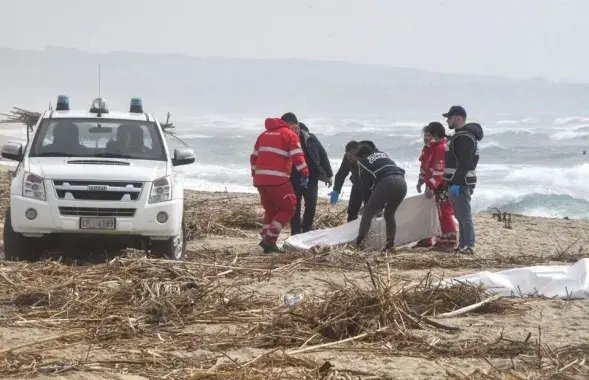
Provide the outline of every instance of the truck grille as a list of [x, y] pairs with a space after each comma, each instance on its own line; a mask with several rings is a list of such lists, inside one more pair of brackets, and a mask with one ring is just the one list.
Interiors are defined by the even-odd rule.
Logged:
[[134, 217], [136, 209], [132, 208], [104, 208], [82, 207], [59, 207], [59, 211], [61, 215], [68, 216], [87, 216], [110, 217]]
[[53, 184], [58, 198], [66, 200], [82, 200], [115, 201], [137, 201], [140, 197], [143, 186], [142, 182], [113, 181], [63, 180], [54, 180]]

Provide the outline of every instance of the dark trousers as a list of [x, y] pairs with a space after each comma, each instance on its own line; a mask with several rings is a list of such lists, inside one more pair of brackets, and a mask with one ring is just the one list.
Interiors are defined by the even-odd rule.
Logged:
[[348, 204], [347, 215], [347, 222], [350, 222], [358, 218], [359, 211], [362, 205], [363, 201], [363, 197], [362, 190], [360, 186], [353, 185], [352, 187]]
[[[316, 211], [318, 192], [318, 180], [310, 180], [307, 189], [299, 186], [295, 188], [296, 202], [296, 211], [290, 222], [291, 228], [291, 235], [294, 235], [311, 231]], [[304, 199], [305, 207], [301, 224], [301, 216], [302, 202]]]
[[368, 202], [366, 203], [360, 224], [358, 236], [358, 242], [362, 242], [366, 237], [370, 229], [372, 220], [384, 207], [384, 217], [386, 225], [387, 242], [387, 246], [393, 246], [396, 233], [396, 222], [394, 217], [398, 207], [404, 199], [407, 193], [407, 185], [404, 177], [399, 175], [392, 175], [381, 179], [376, 186]]

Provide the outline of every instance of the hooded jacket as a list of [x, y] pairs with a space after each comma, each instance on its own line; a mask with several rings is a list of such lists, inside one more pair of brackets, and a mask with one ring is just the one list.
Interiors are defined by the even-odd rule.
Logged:
[[280, 119], [276, 118], [268, 118], [264, 121], [266, 130], [258, 136], [254, 149], [250, 157], [251, 171], [254, 182], [254, 186], [272, 186], [281, 185], [290, 180], [292, 167], [295, 167], [302, 177], [308, 178], [309, 171], [298, 135], [290, 129], [287, 123]]
[[438, 141], [432, 141], [428, 148], [429, 156], [427, 162], [424, 163], [425, 169], [424, 183], [429, 188], [436, 190], [445, 182], [443, 178], [445, 167], [445, 158], [447, 143], [447, 139], [443, 138]]
[[451, 185], [458, 185], [471, 187], [475, 189], [477, 181], [476, 169], [479, 159], [478, 141], [482, 140], [484, 134], [481, 125], [476, 123], [468, 123], [458, 130], [450, 137], [446, 147], [445, 161], [444, 180]]
[[[299, 123], [300, 127], [300, 132], [299, 136], [302, 148], [304, 152], [306, 161], [309, 168], [309, 181], [318, 180], [324, 182], [326, 182], [333, 177], [333, 172], [325, 149], [315, 135], [309, 132], [308, 128], [303, 123]], [[297, 187], [300, 182], [300, 174], [294, 167], [292, 170], [291, 177], [294, 186]]]
[[430, 144], [428, 144], [423, 146], [419, 159], [420, 163], [420, 173], [418, 179], [418, 181], [425, 182], [425, 178], [427, 170], [428, 165], [432, 155], [432, 150]]

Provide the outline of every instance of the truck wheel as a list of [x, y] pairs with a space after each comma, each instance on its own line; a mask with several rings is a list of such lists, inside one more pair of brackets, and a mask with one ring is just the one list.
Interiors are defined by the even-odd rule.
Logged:
[[5, 260], [12, 261], [37, 261], [41, 258], [42, 251], [39, 238], [34, 238], [26, 237], [21, 234], [14, 231], [12, 227], [10, 213], [10, 207], [6, 211], [3, 234], [5, 256]]
[[168, 239], [163, 241], [156, 241], [158, 240], [151, 241], [151, 252], [157, 256], [163, 258], [174, 260], [179, 260], [183, 259], [186, 251], [186, 234], [184, 220], [182, 220], [181, 229], [180, 233], [174, 237]]

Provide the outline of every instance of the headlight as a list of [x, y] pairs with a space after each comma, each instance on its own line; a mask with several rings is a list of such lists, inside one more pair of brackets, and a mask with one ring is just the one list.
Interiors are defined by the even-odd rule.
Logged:
[[31, 173], [25, 172], [24, 175], [23, 196], [31, 198], [46, 201], [46, 196], [44, 187], [43, 178]]
[[149, 200], [149, 203], [154, 203], [171, 200], [171, 181], [169, 175], [158, 179], [153, 182]]

